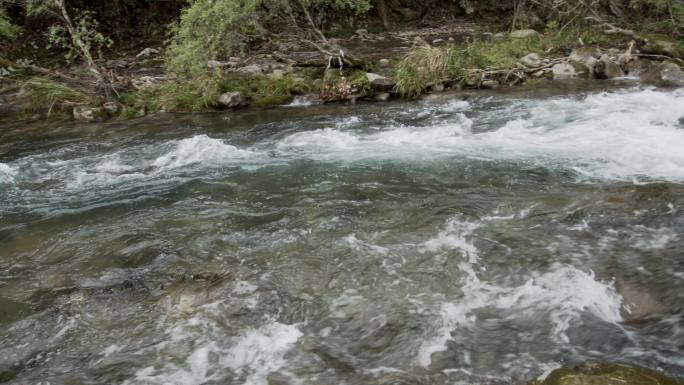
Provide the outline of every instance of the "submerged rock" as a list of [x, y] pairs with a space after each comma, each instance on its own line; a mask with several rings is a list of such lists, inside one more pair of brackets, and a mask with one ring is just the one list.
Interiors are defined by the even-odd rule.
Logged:
[[512, 38], [521, 39], [540, 38], [541, 34], [538, 32], [534, 30], [530, 29], [524, 29], [520, 30], [512, 31], [509, 36]]
[[617, 277], [615, 284], [616, 290], [623, 298], [623, 303], [622, 314], [623, 318], [629, 321], [636, 321], [645, 320], [656, 316], [662, 313], [666, 308], [658, 301], [645, 289], [632, 284], [621, 277]]
[[647, 71], [641, 73], [640, 79], [642, 83], [653, 85], [660, 87], [684, 87], [684, 73], [678, 65], [670, 62], [667, 62], [651, 66]]
[[242, 107], [247, 105], [247, 101], [245, 97], [239, 92], [227, 92], [220, 96], [218, 101], [221, 106], [228, 108], [237, 108]]
[[553, 371], [542, 380], [534, 380], [529, 382], [528, 385], [682, 385], [682, 383], [674, 379], [665, 376], [657, 372], [647, 369], [617, 364], [601, 363], [583, 363], [572, 369], [568, 368], [560, 368]]

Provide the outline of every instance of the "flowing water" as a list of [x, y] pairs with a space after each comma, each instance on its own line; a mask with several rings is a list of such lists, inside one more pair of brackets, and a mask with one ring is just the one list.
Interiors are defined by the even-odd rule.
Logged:
[[85, 126], [8, 124], [0, 132], [0, 380], [10, 384], [378, 384], [519, 384], [558, 366], [596, 360], [637, 364], [684, 379], [684, 91], [631, 88], [601, 91], [513, 93], [465, 98], [453, 95], [420, 102], [347, 106], [288, 108], [220, 114], [159, 116], [135, 121]]

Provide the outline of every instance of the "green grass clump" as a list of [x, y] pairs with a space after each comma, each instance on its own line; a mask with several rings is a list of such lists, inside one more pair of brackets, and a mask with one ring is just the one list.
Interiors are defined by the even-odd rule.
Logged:
[[477, 70], [489, 70], [506, 69], [515, 66], [522, 57], [531, 53], [536, 53], [541, 56], [561, 54], [562, 50], [566, 48], [571, 48], [582, 43], [586, 45], [604, 44], [608, 42], [607, 37], [595, 29], [577, 25], [559, 32], [555, 27], [540, 38], [520, 39], [506, 38], [499, 40], [491, 40], [477, 39], [457, 45], [438, 48], [425, 45], [413, 48], [395, 68], [396, 90], [404, 96], [412, 97], [424, 92], [433, 85], [444, 80], [455, 80], [462, 83], [467, 81], [468, 76]]
[[34, 77], [21, 84], [22, 91], [19, 98], [21, 103], [26, 111], [38, 111], [44, 109], [48, 109], [48, 115], [55, 110], [62, 110], [70, 106], [86, 104], [92, 102], [92, 95], [84, 89], [77, 87], [59, 83], [43, 77]]

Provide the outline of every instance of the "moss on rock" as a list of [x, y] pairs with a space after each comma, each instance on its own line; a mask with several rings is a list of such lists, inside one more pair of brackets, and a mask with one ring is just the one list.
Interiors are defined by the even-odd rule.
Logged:
[[554, 370], [543, 380], [535, 380], [528, 383], [528, 385], [683, 385], [684, 383], [665, 376], [657, 372], [647, 369], [617, 364], [603, 363], [584, 363], [572, 369], [568, 368], [562, 368]]

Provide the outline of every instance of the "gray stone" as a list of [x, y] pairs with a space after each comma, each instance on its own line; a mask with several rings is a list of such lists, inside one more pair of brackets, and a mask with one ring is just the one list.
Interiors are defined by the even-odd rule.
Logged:
[[676, 63], [667, 62], [653, 65], [647, 70], [641, 74], [640, 79], [642, 83], [653, 85], [660, 87], [684, 87], [684, 72]]
[[497, 34], [492, 35], [492, 40], [497, 41], [501, 41], [506, 39], [506, 34], [501, 32], [499, 33], [495, 33]]
[[391, 97], [390, 93], [386, 92], [381, 93], [377, 94], [374, 96], [374, 100], [380, 102], [387, 102], [390, 98]]
[[114, 116], [118, 113], [120, 109], [118, 104], [115, 102], [106, 102], [103, 106], [104, 111], [110, 116]]
[[391, 63], [389, 59], [380, 59], [378, 62], [379, 66], [382, 68], [386, 68], [390, 67]]
[[228, 92], [223, 94], [219, 98], [219, 104], [224, 107], [229, 108], [237, 108], [242, 107], [247, 105], [247, 101], [245, 97], [239, 92]]
[[207, 67], [211, 69], [219, 69], [224, 68], [230, 66], [230, 63], [227, 63], [215, 60], [209, 60], [207, 63]]
[[396, 82], [392, 79], [378, 74], [372, 73], [367, 73], [366, 75], [372, 89], [378, 91], [388, 91], [394, 88]]
[[499, 87], [500, 85], [498, 81], [494, 80], [485, 80], [481, 83], [480, 87], [486, 89], [494, 89]]
[[284, 78], [285, 74], [286, 74], [284, 70], [280, 69], [275, 69], [270, 75], [271, 78], [274, 79], [280, 79]]
[[444, 92], [445, 88], [444, 84], [440, 83], [438, 83], [432, 87], [432, 92], [439, 93]]
[[103, 110], [100, 108], [88, 106], [78, 106], [73, 108], [73, 115], [74, 119], [80, 122], [94, 122], [100, 119], [103, 114]]
[[520, 30], [512, 31], [509, 36], [512, 38], [519, 39], [523, 39], [540, 38], [541, 34], [538, 32], [534, 30], [530, 29], [524, 29]]
[[528, 68], [533, 68], [538, 67], [541, 63], [541, 59], [538, 54], [534, 53], [531, 53], [520, 59], [520, 64]]
[[136, 55], [136, 59], [147, 59], [151, 57], [159, 54], [159, 50], [152, 48], [149, 47], [144, 49], [141, 52]]
[[560, 63], [556, 64], [552, 67], [553, 79], [556, 80], [560, 80], [573, 79], [578, 77], [577, 72], [574, 67], [569, 63]]
[[674, 57], [679, 57], [684, 56], [682, 52], [681, 53], [677, 46], [674, 42], [659, 40], [647, 40], [640, 48], [641, 52], [648, 54], [662, 55]]
[[573, 50], [570, 55], [569, 60], [577, 62], [585, 63], [593, 58], [594, 59], [598, 59], [601, 57], [601, 53], [599, 49], [590, 47], [582, 47]]
[[594, 68], [594, 73], [597, 79], [608, 79], [620, 77], [624, 76], [624, 73], [622, 69], [618, 64], [611, 60], [608, 55], [603, 55], [597, 62]]
[[262, 75], [264, 71], [263, 71], [262, 67], [256, 64], [252, 64], [252, 65], [245, 66], [238, 69], [237, 72], [248, 75]]

